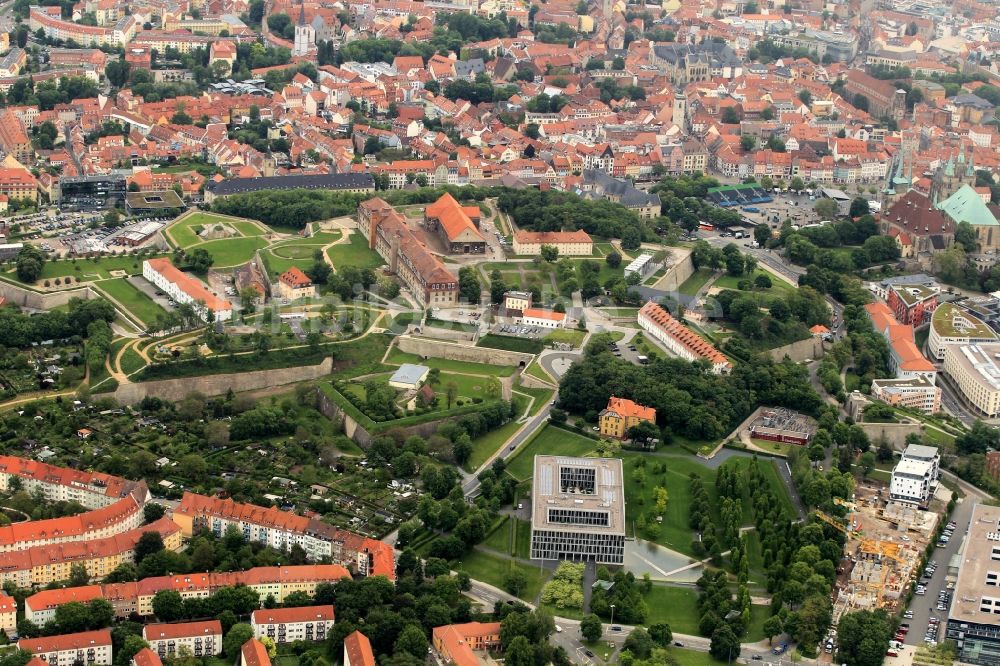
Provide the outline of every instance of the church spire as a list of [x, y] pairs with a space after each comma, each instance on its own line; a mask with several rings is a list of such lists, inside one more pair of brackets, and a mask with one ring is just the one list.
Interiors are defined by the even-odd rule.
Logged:
[[300, 10], [297, 22], [297, 25], [305, 25], [304, 0], [300, 0]]

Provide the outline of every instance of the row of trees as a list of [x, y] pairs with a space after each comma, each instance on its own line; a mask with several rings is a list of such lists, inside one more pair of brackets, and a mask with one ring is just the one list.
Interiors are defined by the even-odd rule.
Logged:
[[47, 340], [58, 340], [85, 335], [91, 323], [99, 320], [109, 323], [115, 319], [114, 307], [104, 299], [83, 300], [74, 298], [69, 301], [67, 312], [53, 310], [33, 315], [28, 315], [13, 307], [0, 308], [0, 338], [5, 346], [22, 348]]

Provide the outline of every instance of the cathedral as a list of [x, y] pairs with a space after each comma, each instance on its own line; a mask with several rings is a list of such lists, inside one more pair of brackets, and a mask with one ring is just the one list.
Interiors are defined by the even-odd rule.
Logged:
[[943, 201], [959, 191], [964, 184], [975, 188], [976, 175], [973, 156], [971, 150], [967, 161], [964, 144], [960, 144], [957, 159], [950, 157], [944, 165], [938, 167], [933, 176], [931, 190], [931, 198], [935, 203]]

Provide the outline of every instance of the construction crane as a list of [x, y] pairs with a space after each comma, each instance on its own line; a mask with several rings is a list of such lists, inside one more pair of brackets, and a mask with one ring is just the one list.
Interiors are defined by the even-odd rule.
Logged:
[[854, 529], [850, 529], [839, 520], [835, 519], [823, 512], [818, 510], [814, 510], [813, 513], [824, 522], [837, 529], [847, 535], [853, 537], [860, 535], [858, 531]]

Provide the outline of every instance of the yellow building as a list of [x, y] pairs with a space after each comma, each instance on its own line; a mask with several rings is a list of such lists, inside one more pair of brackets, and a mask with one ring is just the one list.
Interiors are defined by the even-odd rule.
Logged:
[[639, 423], [647, 421], [655, 424], [655, 409], [640, 405], [630, 400], [611, 396], [607, 406], [599, 415], [599, 430], [602, 435], [622, 439], [626, 438], [628, 430]]

